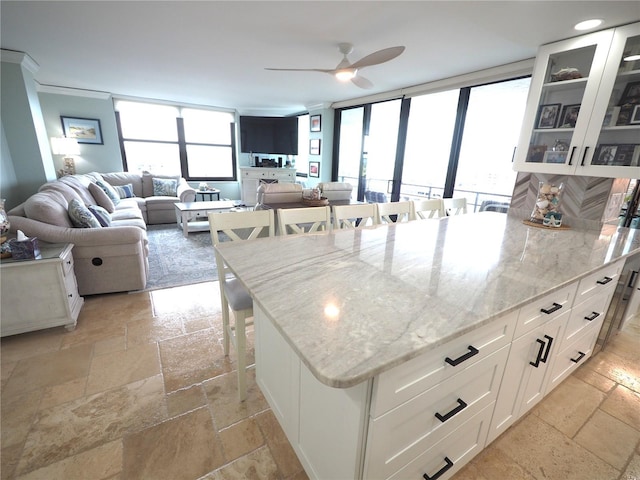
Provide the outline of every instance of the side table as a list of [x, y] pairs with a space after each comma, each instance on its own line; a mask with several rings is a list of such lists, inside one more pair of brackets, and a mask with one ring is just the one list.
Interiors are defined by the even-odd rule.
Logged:
[[207, 190], [196, 190], [196, 200], [198, 199], [198, 195], [202, 195], [202, 199], [204, 202], [205, 198], [205, 195], [208, 195], [208, 200], [212, 202], [214, 194], [216, 196], [216, 200], [220, 200], [220, 190], [215, 188], [211, 188]]
[[74, 262], [72, 254], [73, 244], [49, 244], [40, 242], [41, 259], [23, 260], [3, 259], [0, 263], [0, 272], [2, 279], [0, 286], [0, 303], [2, 314], [0, 320], [0, 336], [5, 336], [63, 325], [69, 330], [74, 330], [84, 299], [79, 295], [74, 269]]

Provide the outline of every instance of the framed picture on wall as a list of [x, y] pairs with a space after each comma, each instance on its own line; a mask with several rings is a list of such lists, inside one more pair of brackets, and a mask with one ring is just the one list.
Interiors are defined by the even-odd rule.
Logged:
[[93, 119], [61, 116], [62, 125], [64, 134], [67, 138], [75, 138], [79, 144], [103, 144], [100, 122], [100, 119]]
[[315, 161], [311, 161], [310, 163], [309, 161], [309, 177], [319, 178], [320, 162]]
[[311, 115], [310, 118], [310, 131], [313, 132], [321, 132], [321, 115]]
[[320, 155], [321, 144], [320, 139], [311, 139], [310, 141], [310, 145], [309, 154], [312, 155]]

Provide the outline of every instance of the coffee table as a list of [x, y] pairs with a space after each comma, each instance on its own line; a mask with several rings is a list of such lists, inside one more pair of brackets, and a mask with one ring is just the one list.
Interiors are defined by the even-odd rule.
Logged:
[[[188, 232], [209, 231], [209, 224], [206, 215], [210, 212], [221, 212], [242, 211], [247, 209], [241, 205], [241, 201], [233, 200], [223, 200], [221, 201], [180, 202], [175, 203], [176, 220], [178, 227], [182, 229], [184, 237], [188, 237]], [[203, 220], [198, 220], [199, 217], [205, 219]]]

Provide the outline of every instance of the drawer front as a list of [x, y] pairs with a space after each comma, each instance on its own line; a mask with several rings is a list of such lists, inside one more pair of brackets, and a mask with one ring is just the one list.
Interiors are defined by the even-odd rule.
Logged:
[[589, 327], [595, 323], [599, 323], [603, 320], [612, 297], [613, 293], [613, 289], [607, 289], [581, 303], [581, 304], [573, 307], [571, 313], [560, 348], [562, 349], [580, 335], [582, 331]]
[[[375, 379], [371, 415], [375, 418], [465, 369], [511, 342], [518, 312], [513, 312], [498, 319], [487, 325], [463, 335], [431, 351], [381, 374]], [[448, 363], [447, 359], [455, 364]]]
[[[491, 404], [458, 429], [438, 443], [434, 445], [389, 478], [395, 480], [418, 479], [429, 478], [441, 480], [446, 480], [450, 478], [484, 448], [489, 423], [491, 419], [493, 404]], [[366, 478], [380, 478], [375, 471], [373, 476]]]
[[61, 258], [62, 262], [63, 270], [63, 275], [66, 277], [70, 276], [75, 276], [73, 269], [74, 267], [74, 261], [73, 256], [71, 251], [68, 252], [68, 253]]
[[466, 422], [485, 407], [495, 401], [506, 363], [509, 347], [505, 347], [464, 370], [463, 372], [423, 393], [404, 404], [371, 421], [370, 425], [367, 452], [369, 469], [384, 478], [401, 468], [419, 455], [431, 445], [439, 441]]
[[570, 374], [587, 360], [588, 360], [593, 352], [593, 348], [598, 336], [603, 319], [599, 319], [598, 323], [589, 326], [575, 341], [571, 343], [555, 357], [550, 379], [547, 387], [546, 394], [554, 388], [570, 375]]
[[620, 276], [625, 263], [623, 259], [618, 261], [599, 270], [582, 279], [579, 283], [575, 304], [578, 304], [586, 300], [589, 296], [596, 295], [601, 292], [605, 291], [614, 290]]
[[564, 313], [571, 308], [577, 288], [577, 283], [573, 283], [538, 300], [521, 308], [517, 323], [515, 334], [516, 338], [542, 325]]

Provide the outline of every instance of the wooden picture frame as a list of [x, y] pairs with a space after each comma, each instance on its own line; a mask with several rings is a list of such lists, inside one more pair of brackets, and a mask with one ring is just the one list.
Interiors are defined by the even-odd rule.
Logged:
[[320, 155], [321, 149], [321, 143], [320, 139], [310, 139], [309, 155]]
[[64, 134], [66, 138], [75, 138], [79, 144], [103, 144], [100, 121], [99, 119], [95, 119], [61, 116], [61, 120]]
[[320, 161], [310, 161], [309, 164], [309, 171], [308, 176], [311, 177], [315, 178], [319, 178], [320, 165]]
[[310, 118], [310, 132], [321, 132], [321, 115], [319, 114], [317, 115], [311, 115]]
[[555, 103], [553, 104], [544, 104], [539, 106], [538, 114], [535, 125], [535, 129], [551, 129], [556, 128], [560, 112], [561, 104], [559, 103]]
[[562, 110], [562, 113], [560, 117], [560, 121], [558, 124], [558, 128], [575, 128], [581, 104], [575, 104], [573, 105], [565, 105]]

